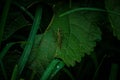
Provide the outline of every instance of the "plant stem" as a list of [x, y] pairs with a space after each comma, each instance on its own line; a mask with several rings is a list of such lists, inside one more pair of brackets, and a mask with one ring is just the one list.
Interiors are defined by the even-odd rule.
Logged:
[[98, 62], [96, 54], [93, 52], [90, 56], [93, 61], [93, 62], [95, 66], [95, 68], [96, 70], [98, 66]]
[[61, 61], [56, 65], [56, 66], [52, 72], [50, 77], [49, 80], [52, 80], [55, 75], [63, 68], [65, 64]]
[[12, 75], [11, 80], [16, 80], [17, 76], [16, 74], [19, 72], [17, 72], [18, 70], [18, 65], [14, 65], [16, 66], [14, 67]]
[[6, 80], [8, 80], [7, 74], [4, 66], [2, 62], [0, 60], [0, 64], [3, 74], [3, 75], [5, 79]]
[[[61, 61], [57, 59], [53, 59], [52, 61], [47, 68], [43, 74], [40, 80], [48, 80], [48, 78], [51, 79], [52, 79], [52, 78], [58, 71], [64, 67], [64, 65]], [[58, 67], [59, 64], [59, 69]]]
[[64, 68], [63, 69], [70, 78], [71, 80], [75, 80], [74, 76], [72, 75], [68, 69]]
[[109, 80], [117, 80], [117, 75], [119, 67], [119, 65], [114, 63], [113, 63], [111, 67], [111, 72], [110, 73]]
[[34, 77], [36, 73], [37, 72], [33, 70], [31, 76], [30, 75], [30, 80], [34, 80]]
[[76, 8], [65, 12], [59, 15], [59, 17], [62, 17], [70, 14], [77, 11], [94, 11], [103, 12], [107, 13], [107, 12], [112, 14], [120, 16], [120, 13], [113, 11], [108, 11], [103, 9], [97, 8], [84, 7], [80, 8]]
[[8, 51], [15, 43], [10, 43], [6, 45], [4, 49], [3, 47], [3, 49], [0, 53], [0, 66], [2, 70], [5, 80], [8, 80], [7, 75], [7, 73], [2, 62], [3, 57], [5, 56]]
[[13, 4], [14, 4], [27, 14], [32, 20], [34, 20], [34, 16], [23, 6], [22, 6], [16, 2], [13, 2]]
[[4, 56], [5, 56], [8, 51], [15, 43], [9, 43], [4, 47], [6, 48], [2, 48], [4, 49], [0, 52], [0, 60], [1, 62]]
[[[39, 28], [41, 20], [42, 13], [42, 9], [41, 6], [38, 6], [36, 10], [34, 21], [32, 27], [29, 37], [27, 43], [29, 44], [26, 44], [26, 45], [23, 52], [22, 57], [21, 55], [18, 65], [16, 73], [17, 71], [17, 73], [13, 75], [16, 75], [18, 78], [23, 70], [23, 68], [24, 68], [27, 61], [32, 48], [32, 46], [34, 42], [35, 36]], [[14, 80], [16, 80], [15, 78]]]
[[98, 72], [104, 60], [107, 55], [105, 54], [102, 59], [96, 70], [92, 80], [95, 80], [98, 74]]

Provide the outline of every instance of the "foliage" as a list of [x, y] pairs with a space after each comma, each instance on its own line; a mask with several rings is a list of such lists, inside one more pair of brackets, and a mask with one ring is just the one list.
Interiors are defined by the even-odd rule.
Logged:
[[[120, 16], [116, 15], [115, 15], [108, 13], [108, 16], [111, 23], [111, 27], [113, 31], [114, 36], [116, 36], [119, 40], [120, 38], [120, 30], [119, 32], [120, 24], [119, 22]], [[119, 11], [120, 7], [119, 5], [120, 1], [118, 0], [117, 0], [113, 2], [110, 0], [106, 0], [106, 8], [108, 11], [112, 10], [112, 11], [120, 13], [120, 9]]]
[[[115, 38], [113, 36], [118, 38], [117, 42], [119, 43], [120, 36], [119, 29], [119, 15], [120, 17], [119, 8], [119, 0], [115, 1], [109, 0], [104, 0], [105, 4], [105, 8], [104, 8], [97, 4], [99, 2], [94, 2], [94, 0], [88, 1], [86, 0], [80, 3], [82, 1], [72, 0], [65, 1], [63, 0], [17, 0], [12, 1], [9, 0], [5, 1], [0, 1], [7, 5], [4, 6], [0, 24], [1, 25], [0, 40], [0, 51], [1, 49], [0, 58], [0, 65], [5, 79], [11, 78], [11, 80], [21, 79], [23, 78], [26, 80], [38, 80], [39, 77], [42, 80], [53, 79], [58, 80], [63, 79], [59, 76], [64, 76], [65, 72], [72, 80], [80, 79], [83, 80], [88, 78], [83, 75], [89, 73], [90, 80], [98, 80], [101, 68], [105, 60], [106, 59], [115, 55], [119, 58], [119, 54], [112, 54], [112, 52], [120, 53], [119, 47], [111, 47], [114, 45], [110, 42], [114, 42]], [[5, 58], [9, 52], [12, 55], [16, 54], [20, 56], [16, 62], [17, 63], [11, 63], [10, 69], [14, 70], [13, 71], [9, 77], [6, 69], [7, 68], [6, 63], [3, 59], [10, 60]], [[110, 75], [109, 80], [115, 79], [118, 80], [117, 76], [118, 64], [116, 63], [111, 63], [112, 66]], [[75, 69], [75, 73], [79, 76], [78, 78], [75, 74], [73, 78], [73, 75], [71, 70]], [[24, 70], [28, 76], [32, 75], [30, 78], [24, 74]], [[20, 54], [13, 51], [17, 50]], [[21, 36], [25, 38], [21, 40]], [[29, 36], [28, 39], [24, 37]], [[19, 52], [19, 48], [22, 49]], [[94, 66], [90, 64], [94, 63]], [[4, 44], [9, 44], [5, 46]], [[86, 59], [89, 60], [90, 61], [86, 61]], [[93, 72], [92, 74], [88, 72]], [[117, 75], [113, 75], [113, 73], [116, 74]], [[103, 51], [107, 51], [107, 55], [106, 52]], [[12, 60], [12, 56], [10, 59]], [[11, 3], [11, 8], [10, 6]]]

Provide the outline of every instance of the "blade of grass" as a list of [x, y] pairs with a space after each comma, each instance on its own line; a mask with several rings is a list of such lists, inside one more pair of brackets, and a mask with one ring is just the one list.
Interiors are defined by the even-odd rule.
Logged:
[[16, 75], [18, 72], [17, 73], [18, 69], [18, 65], [14, 65], [16, 66], [14, 67], [12, 75], [11, 80], [16, 80], [17, 76]]
[[119, 67], [119, 65], [114, 63], [113, 63], [111, 67], [111, 71], [109, 76], [109, 80], [117, 80], [117, 75]]
[[59, 17], [63, 17], [64, 16], [72, 13], [78, 11], [93, 11], [104, 12], [108, 13], [107, 12], [112, 14], [120, 16], [120, 13], [113, 11], [108, 11], [103, 9], [97, 8], [84, 7], [80, 8], [76, 8], [65, 12], [59, 15]]
[[0, 54], [0, 66], [2, 70], [5, 80], [8, 80], [7, 75], [7, 73], [2, 62], [3, 57], [4, 57], [10, 48], [10, 47], [14, 45], [14, 43], [10, 43], [6, 45], [5, 48], [4, 47]]
[[23, 44], [27, 43], [24, 41], [20, 41], [18, 42], [14, 42], [6, 44], [6, 45], [0, 53], [0, 61], [2, 62], [3, 57], [7, 54], [8, 51], [14, 44], [19, 43], [25, 43]]
[[72, 75], [68, 69], [64, 68], [63, 69], [70, 78], [71, 80], [75, 80], [74, 76]]
[[32, 71], [32, 73], [30, 77], [30, 80], [34, 80], [34, 76], [36, 75], [36, 71]]
[[23, 6], [22, 6], [18, 3], [17, 2], [13, 2], [14, 6], [15, 5], [28, 15], [32, 20], [34, 20], [34, 16]]
[[3, 74], [5, 80], [8, 80], [7, 74], [3, 63], [0, 61], [0, 64]]
[[96, 70], [92, 80], [96, 80], [96, 78], [98, 74], [100, 68], [103, 62], [107, 55], [105, 54], [102, 59]]
[[93, 52], [90, 56], [93, 61], [94, 65], [95, 65], [95, 69], [97, 69], [98, 63], [98, 61], [95, 53]]
[[20, 42], [15, 42], [9, 43], [4, 47], [6, 48], [2, 48], [4, 49], [0, 52], [0, 66], [2, 70], [5, 80], [8, 80], [7, 75], [7, 73], [2, 62], [3, 57], [7, 54], [8, 51], [14, 44], [19, 43], [26, 43], [22, 41], [18, 41]]
[[63, 68], [65, 64], [61, 61], [54, 67], [54, 69], [51, 74], [49, 80], [52, 80], [55, 75]]
[[[28, 59], [29, 55], [31, 51], [32, 46], [34, 42], [34, 39], [40, 24], [41, 20], [42, 13], [42, 9], [41, 6], [38, 6], [36, 10], [35, 17], [32, 27], [29, 37], [27, 42], [29, 43], [27, 44], [26, 45], [23, 52], [22, 56], [21, 56], [18, 64], [17, 73], [15, 74], [12, 75], [17, 75], [15, 76], [19, 77], [21, 73], [22, 72], [25, 65]], [[16, 80], [15, 78], [14, 80]]]
[[[52, 61], [48, 66], [44, 72], [41, 78], [39, 79], [42, 80], [48, 80], [48, 79], [51, 75], [56, 66], [56, 65], [60, 63], [60, 60], [58, 59], [53, 59]], [[62, 63], [62, 65], [63, 65], [63, 64]]]
[[6, 0], [6, 2], [2, 13], [0, 25], [0, 47], [1, 45], [3, 35], [4, 29], [6, 22], [7, 17], [10, 6], [12, 0]]
[[8, 51], [15, 43], [10, 43], [6, 45], [4, 49], [3, 47], [3, 49], [0, 53], [0, 60], [1, 62], [4, 56], [5, 56]]

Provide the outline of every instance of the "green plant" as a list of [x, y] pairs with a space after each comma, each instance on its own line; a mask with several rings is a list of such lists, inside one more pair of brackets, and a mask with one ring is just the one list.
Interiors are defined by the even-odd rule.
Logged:
[[[120, 7], [118, 4], [120, 1], [114, 1], [112, 4], [112, 0], [104, 0], [105, 4], [105, 8], [100, 7], [100, 5], [97, 7], [90, 4], [94, 2], [91, 0], [88, 5], [87, 0], [80, 3], [71, 0], [67, 1], [63, 1], [57, 0], [56, 1], [50, 0], [33, 0], [25, 1], [7, 0], [6, 2], [4, 1], [5, 6], [2, 13], [0, 25], [1, 26], [0, 37], [0, 43], [1, 47], [0, 60], [1, 69], [3, 73], [5, 80], [39, 80], [37, 79], [44, 80], [58, 80], [62, 79], [60, 76], [64, 77], [65, 73], [71, 80], [75, 80], [80, 78], [82, 80], [86, 79], [93, 80], [98, 80], [100, 74], [102, 70], [101, 68], [103, 65], [105, 60], [114, 57], [113, 52], [119, 53], [119, 47], [111, 47], [114, 45], [110, 43], [115, 39], [119, 41], [120, 37], [119, 30], [119, 16], [120, 16], [119, 9]], [[112, 80], [118, 80], [117, 75], [119, 67], [118, 63], [111, 62], [111, 71], [107, 79]], [[9, 68], [13, 70], [9, 76], [5, 66], [6, 62], [4, 57], [11, 56], [6, 53], [10, 53], [13, 55], [7, 60], [14, 60], [13, 56], [16, 55], [20, 55], [15, 63], [9, 62], [12, 66]], [[74, 69], [77, 76], [73, 75]], [[85, 78], [86, 74], [92, 75]], [[114, 5], [118, 5], [115, 9], [114, 10]], [[11, 53], [12, 46], [14, 50]], [[105, 53], [106, 49], [109, 53]], [[92, 70], [92, 74], [90, 73], [90, 69]], [[84, 3], [85, 7], [81, 6]], [[17, 50], [20, 54], [14, 51]], [[18, 48], [23, 50], [19, 51]], [[16, 49], [16, 45], [19, 47]], [[27, 4], [24, 3], [27, 2]], [[6, 44], [6, 46], [3, 45]], [[113, 36], [112, 34], [113, 31]]]

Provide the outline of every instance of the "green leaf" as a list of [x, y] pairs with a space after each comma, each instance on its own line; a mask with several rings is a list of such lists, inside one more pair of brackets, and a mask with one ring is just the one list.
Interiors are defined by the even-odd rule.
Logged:
[[[31, 54], [29, 62], [30, 66], [30, 68], [41, 73], [42, 72], [44, 71], [46, 67], [50, 62], [53, 58], [59, 58], [68, 66], [73, 66], [77, 63], [75, 62], [80, 62], [83, 56], [84, 58], [85, 54], [89, 54], [93, 51], [95, 46], [96, 46], [96, 41], [102, 40], [101, 39], [101, 32], [98, 26], [97, 25], [97, 21], [100, 19], [99, 12], [85, 11], [79, 11], [73, 12], [70, 14], [65, 15], [60, 17], [61, 12], [63, 12], [64, 11], [57, 11], [56, 9], [55, 14], [53, 20], [51, 23], [51, 24], [47, 29], [43, 35], [42, 34], [40, 41], [39, 39], [37, 44], [35, 44], [34, 45]], [[61, 7], [61, 10], [64, 8], [66, 7]], [[36, 43], [36, 41], [34, 42]], [[36, 39], [37, 41], [37, 38]]]
[[[120, 21], [120, 16], [113, 14], [108, 13], [108, 15], [111, 25], [113, 32], [114, 36], [116, 36], [120, 41], [120, 24], [119, 19]], [[113, 11], [117, 13], [120, 13], [120, 6], [119, 3], [120, 5], [120, 0], [114, 0], [116, 1], [110, 0], [106, 0], [105, 3], [107, 11]]]
[[[101, 36], [101, 33], [98, 26], [97, 27], [96, 21], [97, 21], [99, 17], [97, 12], [83, 11], [78, 11], [73, 13], [72, 13], [68, 15], [62, 17], [56, 16], [54, 20], [52, 25], [50, 26], [55, 30], [53, 31], [57, 31], [57, 29], [60, 29], [61, 30], [60, 35], [61, 33], [61, 44], [60, 43], [59, 48], [57, 48], [56, 53], [58, 55], [57, 57], [62, 59], [68, 66], [74, 66], [75, 64], [75, 62], [80, 62], [82, 57], [86, 54], [90, 54], [91, 52], [92, 50], [93, 52], [95, 45], [96, 47], [96, 41], [101, 39], [100, 34]], [[58, 39], [59, 39], [59, 37], [55, 37]], [[60, 44], [61, 45], [61, 49], [60, 46]]]

